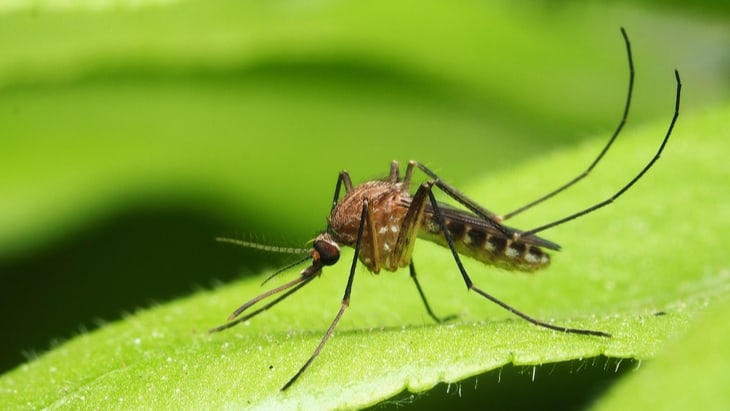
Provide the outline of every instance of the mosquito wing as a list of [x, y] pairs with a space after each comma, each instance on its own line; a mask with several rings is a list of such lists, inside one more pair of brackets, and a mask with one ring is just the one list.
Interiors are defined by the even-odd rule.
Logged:
[[[458, 253], [478, 260], [484, 263], [505, 269], [532, 272], [548, 266], [550, 262], [549, 255], [542, 249], [559, 250], [560, 245], [534, 235], [514, 238], [522, 231], [502, 225], [498, 221], [489, 220], [446, 204], [438, 203], [438, 207], [446, 228], [450, 234], [455, 248]], [[417, 236], [445, 247], [449, 246], [431, 205], [426, 205]]]
[[[450, 221], [457, 222], [476, 229], [479, 229], [490, 235], [505, 237], [505, 233], [509, 238], [518, 233], [522, 231], [503, 225], [496, 221], [488, 220], [464, 210], [458, 209], [446, 204], [439, 202], [438, 204], [442, 215], [446, 221]], [[560, 250], [560, 245], [548, 240], [535, 235], [528, 235], [530, 236], [520, 237], [520, 242], [539, 247], [555, 250]], [[426, 214], [431, 218], [435, 218], [432, 207], [429, 205], [426, 209]], [[498, 230], [497, 226], [501, 227]]]

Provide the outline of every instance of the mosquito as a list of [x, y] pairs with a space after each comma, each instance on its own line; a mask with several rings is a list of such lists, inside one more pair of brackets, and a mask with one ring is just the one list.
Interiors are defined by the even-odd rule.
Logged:
[[[609, 338], [611, 334], [601, 331], [555, 325], [530, 316], [483, 290], [474, 283], [462, 262], [462, 255], [503, 269], [531, 272], [547, 267], [551, 261], [549, 251], [561, 250], [558, 244], [537, 236], [540, 232], [565, 223], [609, 205], [635, 184], [658, 160], [668, 141], [679, 114], [681, 83], [679, 72], [675, 70], [676, 92], [674, 113], [665, 135], [655, 154], [637, 175], [610, 197], [587, 208], [541, 226], [523, 231], [507, 226], [503, 222], [557, 195], [586, 177], [601, 160], [617, 138], [626, 122], [631, 102], [634, 82], [634, 68], [630, 42], [625, 30], [621, 28], [628, 58], [629, 72], [628, 92], [621, 120], [607, 143], [586, 170], [566, 183], [531, 202], [504, 215], [498, 215], [486, 209], [446, 182], [422, 163], [410, 160], [401, 179], [398, 161], [393, 161], [387, 178], [354, 186], [347, 171], [339, 172], [326, 229], [316, 236], [310, 249], [286, 248], [227, 238], [218, 240], [246, 247], [278, 252], [299, 253], [306, 256], [275, 273], [264, 282], [281, 272], [311, 260], [297, 278], [263, 293], [246, 302], [230, 315], [226, 324], [210, 329], [210, 333], [221, 331], [245, 321], [274, 306], [309, 283], [321, 274], [323, 268], [338, 263], [342, 246], [354, 247], [354, 253], [340, 309], [313, 352], [301, 368], [280, 389], [285, 391], [305, 372], [321, 351], [348, 307], [358, 261], [375, 275], [382, 270], [395, 271], [406, 266], [429, 316], [438, 324], [453, 317], [441, 318], [434, 313], [419, 282], [412, 256], [417, 237], [434, 242], [449, 249], [467, 288], [515, 315], [539, 327], [566, 333]], [[409, 187], [417, 169], [428, 178], [411, 195]], [[437, 201], [434, 192], [436, 188], [464, 208], [459, 208]], [[275, 299], [246, 315], [240, 316], [258, 302], [277, 295]], [[346, 194], [340, 198], [343, 186]]]

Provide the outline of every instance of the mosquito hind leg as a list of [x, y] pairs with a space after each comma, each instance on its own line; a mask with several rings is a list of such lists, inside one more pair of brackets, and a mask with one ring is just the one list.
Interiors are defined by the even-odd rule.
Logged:
[[442, 323], [450, 321], [456, 319], [459, 315], [451, 315], [444, 317], [440, 317], [435, 314], [431, 308], [419, 282], [417, 278], [415, 267], [412, 260], [409, 265], [410, 276], [414, 282], [419, 294], [422, 301], [430, 317], [437, 323]]
[[568, 333], [606, 337], [611, 337], [611, 334], [605, 332], [592, 330], [557, 326], [537, 319], [522, 312], [479, 288], [474, 284], [464, 266], [457, 250], [450, 232], [446, 229], [443, 217], [438, 203], [431, 189], [435, 182], [431, 181], [421, 185], [427, 193], [437, 221], [445, 238], [451, 252], [467, 288], [515, 315], [537, 326], [557, 331]]
[[511, 218], [557, 195], [587, 177], [608, 151], [621, 132], [627, 120], [632, 100], [635, 74], [631, 46], [628, 36], [623, 26], [620, 30], [624, 40], [627, 55], [629, 74], [628, 89], [623, 112], [621, 118], [612, 135], [597, 156], [587, 168], [581, 173], [566, 183], [536, 199], [502, 216], [503, 221]]
[[424, 165], [415, 161], [410, 161], [409, 167], [413, 166], [419, 169], [431, 179], [430, 186], [436, 186], [447, 195], [483, 219], [483, 221], [489, 224], [495, 229], [503, 234], [506, 238], [516, 238], [520, 233], [508, 229], [501, 224], [502, 219], [493, 212], [483, 207], [462, 193], [453, 186], [441, 180], [434, 172]]
[[613, 203], [634, 185], [637, 181], [641, 179], [660, 157], [671, 135], [679, 115], [682, 85], [679, 73], [675, 68], [674, 75], [675, 73], [676, 88], [674, 112], [671, 119], [663, 139], [654, 155], [644, 167], [627, 183], [610, 197], [594, 205], [557, 220], [523, 232], [522, 235], [532, 235], [545, 230], [562, 224], [597, 210]]

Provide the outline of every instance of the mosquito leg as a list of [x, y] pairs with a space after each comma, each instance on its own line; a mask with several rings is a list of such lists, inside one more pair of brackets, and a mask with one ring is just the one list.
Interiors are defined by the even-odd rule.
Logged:
[[432, 310], [430, 306], [419, 282], [417, 278], [416, 271], [412, 260], [409, 265], [410, 275], [415, 284], [422, 301], [430, 317], [437, 323], [441, 323], [450, 321], [458, 317], [457, 315], [451, 315], [444, 317], [438, 317]]
[[335, 328], [347, 307], [349, 306], [349, 297], [347, 301], [343, 300], [342, 305], [330, 326], [317, 347], [306, 362], [299, 370], [281, 389], [281, 391], [287, 390], [304, 372], [311, 364], [318, 355], [326, 343], [333, 333]]
[[391, 167], [390, 169], [388, 181], [391, 183], [396, 183], [398, 182], [400, 178], [399, 173], [399, 165], [398, 161], [394, 160], [391, 163]]
[[669, 139], [679, 114], [682, 84], [679, 73], [675, 69], [676, 89], [675, 106], [674, 113], [665, 135], [660, 145], [652, 159], [648, 162], [640, 172], [623, 187], [610, 197], [592, 206], [568, 216], [522, 233], [521, 236], [531, 235], [550, 228], [564, 223], [594, 211], [612, 203], [636, 183], [654, 164], [660, 157]]
[[407, 190], [410, 185], [414, 168], [415, 167], [419, 164], [415, 161], [409, 161], [407, 165], [407, 166], [404, 178], [402, 182], [403, 187]]
[[368, 208], [367, 211], [363, 215], [365, 219], [361, 221], [361, 225], [365, 225], [367, 226], [369, 242], [364, 246], [369, 248], [371, 265], [370, 270], [374, 273], [378, 273], [381, 268], [381, 247], [373, 215]]
[[499, 221], [499, 217], [494, 213], [482, 207], [476, 202], [472, 200], [452, 186], [442, 181], [438, 176], [438, 175], [424, 165], [414, 161], [415, 165], [430, 178], [432, 179], [432, 184], [435, 185], [445, 193], [478, 215], [498, 225]]
[[431, 189], [432, 181], [421, 186], [428, 186], [428, 196], [436, 218], [446, 239], [447, 243], [466, 285], [468, 289], [473, 291], [510, 312], [537, 326], [562, 332], [569, 333], [607, 337], [612, 336], [604, 332], [584, 329], [572, 328], [554, 325], [541, 321], [522, 312], [482, 290], [476, 286], [470, 278], [461, 260], [458, 252], [454, 244], [451, 234], [445, 227], [444, 221], [438, 204]]
[[[432, 179], [431, 184], [437, 187], [451, 198], [463, 205], [483, 219], [483, 221], [502, 234], [507, 238], [513, 239], [515, 241], [522, 237], [529, 235], [505, 226], [501, 224], [501, 218], [492, 212], [482, 207], [477, 203], [459, 191], [454, 187], [444, 182], [432, 171], [422, 164], [412, 160], [410, 164], [412, 163]], [[544, 246], [556, 250], [560, 250], [559, 245], [550, 242], [544, 239], [540, 239]]]
[[451, 198], [463, 205], [476, 214], [481, 217], [494, 228], [499, 231], [508, 238], [520, 237], [519, 232], [514, 232], [508, 229], [501, 224], [501, 218], [494, 213], [484, 208], [461, 192], [454, 187], [444, 182], [431, 170], [424, 165], [414, 161], [410, 161], [431, 179], [431, 184], [436, 186]]
[[283, 391], [289, 388], [305, 371], [319, 354], [325, 344], [332, 335], [336, 326], [350, 303], [350, 297], [355, 273], [363, 237], [364, 229], [369, 211], [368, 206], [368, 201], [364, 199], [363, 203], [354, 254], [347, 283], [341, 305], [340, 309], [322, 338], [319, 344], [306, 362], [299, 370], [281, 389]]
[[[421, 225], [428, 200], [428, 192], [431, 187], [427, 184], [422, 184], [413, 196], [407, 212], [403, 219], [399, 229], [399, 235], [392, 252], [392, 259], [396, 261], [399, 267], [408, 263], [411, 277], [413, 280], [429, 315], [435, 322], [439, 323], [450, 320], [456, 317], [452, 315], [442, 319], [435, 315], [428, 302], [417, 278], [415, 267], [411, 259], [414, 246], [417, 236], [418, 230]], [[412, 161], [407, 166], [405, 181], [410, 179], [414, 167], [416, 163]], [[403, 185], [403, 190], [407, 190], [407, 186]]]
[[349, 192], [353, 190], [353, 186], [348, 172], [344, 170], [339, 173], [336, 185], [336, 187], [332, 204], [332, 211], [336, 207], [340, 195], [341, 187], [344, 184], [346, 192]]
[[502, 216], [502, 220], [506, 220], [531, 208], [549, 199], [570, 187], [586, 177], [601, 160], [617, 138], [626, 123], [632, 99], [635, 73], [630, 42], [625, 30], [621, 27], [621, 33], [624, 40], [628, 58], [629, 76], [628, 90], [623, 113], [618, 125], [607, 143], [586, 170], [565, 184], [535, 200], [512, 211]]

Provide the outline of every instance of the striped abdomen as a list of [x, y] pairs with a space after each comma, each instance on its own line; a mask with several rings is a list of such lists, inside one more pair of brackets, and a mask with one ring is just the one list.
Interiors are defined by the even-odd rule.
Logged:
[[[446, 229], [450, 232], [456, 248], [459, 253], [491, 265], [510, 270], [533, 271], [546, 267], [550, 262], [549, 255], [538, 246], [530, 243], [535, 240], [527, 238], [516, 241], [474, 216], [464, 213], [454, 213], [455, 210], [449, 210], [444, 217]], [[445, 237], [432, 214], [426, 213], [417, 237], [448, 247]]]

